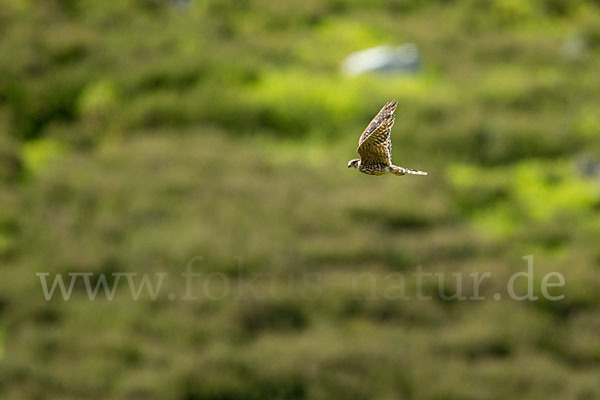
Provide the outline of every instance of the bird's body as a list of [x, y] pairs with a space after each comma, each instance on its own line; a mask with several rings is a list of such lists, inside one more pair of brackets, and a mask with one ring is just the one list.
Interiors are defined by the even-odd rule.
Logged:
[[359, 165], [358, 170], [363, 173], [370, 175], [382, 175], [390, 173], [396, 175], [414, 174], [417, 175], [427, 175], [427, 172], [421, 171], [400, 167], [395, 165], [373, 164], [368, 164], [364, 165]]
[[366, 174], [373, 175], [382, 175], [390, 173], [396, 175], [414, 174], [415, 175], [427, 175], [427, 172], [401, 167], [392, 164], [391, 157], [392, 146], [390, 134], [395, 118], [394, 112], [397, 107], [397, 101], [393, 100], [385, 105], [370, 123], [360, 137], [357, 151], [361, 157], [360, 159], [353, 159], [348, 164], [348, 168], [353, 167]]

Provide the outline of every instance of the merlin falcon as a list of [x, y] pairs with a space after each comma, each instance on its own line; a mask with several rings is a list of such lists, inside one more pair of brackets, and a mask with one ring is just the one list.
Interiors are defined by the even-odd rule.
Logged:
[[382, 175], [390, 173], [399, 176], [407, 174], [422, 175], [427, 175], [427, 172], [397, 166], [392, 164], [391, 156], [392, 150], [391, 135], [391, 129], [394, 124], [395, 117], [394, 113], [398, 104], [395, 99], [386, 104], [369, 124], [360, 137], [357, 151], [361, 159], [354, 159], [349, 161], [348, 168], [352, 167], [358, 169], [360, 172], [371, 175]]

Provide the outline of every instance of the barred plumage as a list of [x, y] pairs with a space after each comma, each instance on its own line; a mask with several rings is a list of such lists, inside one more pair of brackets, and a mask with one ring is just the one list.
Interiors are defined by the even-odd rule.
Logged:
[[415, 175], [427, 175], [427, 172], [396, 166], [392, 164], [391, 156], [392, 146], [390, 134], [395, 120], [395, 111], [397, 107], [397, 101], [393, 100], [386, 104], [369, 124], [360, 137], [357, 151], [361, 158], [351, 160], [347, 166], [357, 168], [360, 172], [371, 175], [381, 175], [389, 173], [396, 175], [414, 174]]

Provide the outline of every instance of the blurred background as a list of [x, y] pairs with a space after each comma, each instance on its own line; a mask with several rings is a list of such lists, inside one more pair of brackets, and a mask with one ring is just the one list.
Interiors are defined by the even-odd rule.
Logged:
[[[600, 3], [596, 0], [252, 0], [0, 0], [0, 399], [446, 399], [599, 399], [600, 393]], [[346, 168], [364, 128], [385, 102], [395, 98], [399, 103], [393, 135], [395, 164], [428, 171], [428, 177], [370, 177]], [[168, 274], [156, 299], [144, 293], [135, 301], [123, 280], [111, 302], [101, 293], [91, 302], [82, 280], [75, 282], [71, 298], [45, 300], [38, 275], [47, 271], [49, 285], [57, 274], [90, 273], [93, 286], [102, 273], [114, 284], [113, 273]], [[413, 298], [417, 265], [427, 272], [493, 274], [480, 288], [485, 301], [445, 301], [439, 298], [437, 280], [425, 280], [424, 293], [434, 295], [429, 302]], [[203, 279], [193, 280], [197, 300], [184, 302], [186, 264], [196, 256], [194, 273], [222, 273], [233, 284], [260, 272], [255, 295], [242, 299], [230, 295], [216, 301], [202, 295]], [[535, 255], [534, 301], [516, 301], [505, 296], [508, 277], [526, 269], [525, 255]], [[371, 282], [393, 273], [403, 273], [411, 300], [392, 300], [372, 295]], [[565, 276], [565, 286], [552, 291], [564, 300], [546, 301], [539, 291], [543, 275], [556, 270]], [[317, 296], [301, 296], [289, 285], [310, 276], [318, 277]], [[445, 293], [457, 291], [457, 284], [447, 278]], [[468, 296], [473, 287], [465, 280], [462, 290]]]

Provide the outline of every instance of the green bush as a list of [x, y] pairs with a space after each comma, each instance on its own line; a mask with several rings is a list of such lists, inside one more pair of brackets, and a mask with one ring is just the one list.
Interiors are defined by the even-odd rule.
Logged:
[[[0, 12], [0, 399], [125, 399], [374, 399], [599, 399], [598, 289], [598, 185], [600, 73], [600, 11], [597, 0], [525, 1], [256, 0], [142, 1], [4, 0]], [[399, 101], [392, 138], [395, 164], [429, 171], [428, 177], [365, 176], [345, 167], [355, 156], [358, 138], [376, 112], [393, 97]], [[44, 299], [39, 274], [91, 273], [90, 284], [117, 282], [114, 272], [145, 274], [167, 273], [157, 298], [131, 298], [125, 277], [109, 301], [100, 290], [95, 301], [89, 300], [83, 279], [74, 282], [70, 301]], [[408, 42], [418, 45], [423, 69], [413, 76], [369, 75], [350, 77], [341, 72], [341, 62], [350, 53], [383, 44], [396, 45]], [[539, 301], [512, 301], [505, 293], [510, 275], [526, 270], [523, 255], [535, 256], [534, 293]], [[492, 273], [481, 286], [482, 301], [442, 301], [438, 293], [459, 294], [451, 274], [462, 274], [464, 295], [474, 294], [468, 273]], [[563, 273], [566, 285], [549, 289], [564, 300], [542, 299], [541, 282], [550, 271]], [[230, 288], [230, 295], [214, 301], [202, 289], [210, 273], [219, 273], [218, 292]], [[422, 286], [430, 301], [416, 299], [416, 268], [428, 274], [445, 273], [442, 284], [429, 274]], [[195, 274], [192, 284], [197, 300], [183, 300], [188, 285], [181, 275], [191, 261]], [[256, 296], [236, 298], [238, 285], [256, 276]], [[401, 281], [410, 300], [383, 298], [384, 293], [398, 294]], [[523, 279], [516, 287], [520, 293], [528, 288]]]

